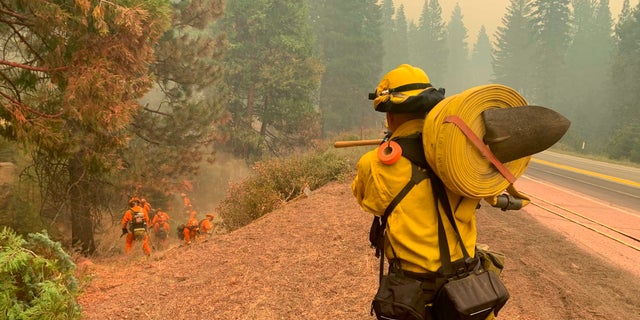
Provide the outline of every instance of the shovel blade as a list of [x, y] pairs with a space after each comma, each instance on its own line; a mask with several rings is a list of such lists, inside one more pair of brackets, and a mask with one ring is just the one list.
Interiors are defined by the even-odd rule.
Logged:
[[540, 106], [522, 106], [510, 108], [494, 108], [483, 111], [482, 116], [485, 126], [484, 144], [487, 144], [498, 160], [503, 163], [529, 156], [547, 149], [559, 141], [571, 125], [569, 120], [557, 112], [548, 108]]

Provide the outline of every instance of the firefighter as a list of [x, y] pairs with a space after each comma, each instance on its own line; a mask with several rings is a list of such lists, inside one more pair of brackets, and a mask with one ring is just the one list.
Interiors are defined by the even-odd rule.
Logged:
[[212, 235], [213, 227], [212, 221], [214, 217], [214, 213], [206, 213], [206, 218], [201, 221], [199, 226], [200, 234], [204, 236], [210, 236]]
[[130, 253], [134, 240], [143, 242], [142, 248], [145, 254], [149, 256], [151, 252], [148, 241], [148, 233], [149, 219], [148, 215], [140, 205], [142, 203], [138, 197], [134, 197], [129, 200], [129, 208], [125, 213], [121, 221], [122, 235], [126, 235], [125, 250], [126, 253]]
[[199, 223], [196, 217], [197, 213], [195, 210], [191, 210], [190, 217], [183, 230], [183, 232], [185, 244], [191, 244], [192, 240], [195, 241], [197, 236], [199, 232]]
[[170, 228], [169, 223], [170, 218], [167, 212], [162, 211], [162, 208], [158, 208], [152, 220], [152, 223], [154, 231], [154, 235], [156, 239], [156, 242], [161, 243], [163, 248], [166, 245]]

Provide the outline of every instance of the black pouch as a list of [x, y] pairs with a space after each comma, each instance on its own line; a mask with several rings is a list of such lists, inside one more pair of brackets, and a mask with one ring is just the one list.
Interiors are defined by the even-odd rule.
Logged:
[[369, 236], [369, 240], [371, 244], [371, 246], [377, 248], [380, 244], [380, 239], [382, 239], [383, 234], [384, 230], [381, 221], [380, 217], [376, 216], [375, 216], [372, 222], [370, 229]]
[[420, 320], [425, 320], [426, 304], [430, 294], [424, 292], [421, 281], [416, 279], [410, 278], [401, 273], [390, 273], [383, 277], [378, 290], [372, 303], [372, 316], [374, 311], [377, 319]]
[[432, 308], [433, 313], [436, 319], [441, 320], [484, 320], [492, 311], [496, 316], [499, 310], [503, 307], [509, 298], [509, 293], [497, 275], [491, 271], [482, 270], [477, 272], [472, 272], [468, 275], [462, 278], [450, 280], [442, 286], [437, 295]]

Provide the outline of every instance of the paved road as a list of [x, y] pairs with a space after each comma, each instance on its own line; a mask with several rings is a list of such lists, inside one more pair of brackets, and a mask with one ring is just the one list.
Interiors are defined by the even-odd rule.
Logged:
[[546, 151], [534, 156], [526, 172], [515, 184], [518, 189], [531, 197], [532, 203], [523, 209], [546, 226], [561, 233], [587, 251], [596, 254], [640, 277], [640, 169], [585, 159]]
[[545, 181], [588, 195], [614, 206], [640, 210], [640, 168], [631, 167], [597, 161], [547, 151], [535, 155], [525, 173], [526, 176]]

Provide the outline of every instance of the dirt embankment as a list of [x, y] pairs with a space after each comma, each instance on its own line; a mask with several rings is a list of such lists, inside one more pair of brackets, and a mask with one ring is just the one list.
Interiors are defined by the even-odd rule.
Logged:
[[[85, 319], [361, 319], [369, 319], [370, 301], [377, 288], [378, 262], [368, 244], [368, 233], [371, 217], [358, 207], [350, 192], [348, 183], [332, 183], [312, 193], [310, 197], [295, 201], [246, 227], [201, 243], [154, 253], [149, 260], [136, 253], [129, 256], [80, 263], [78, 271], [86, 279], [91, 279], [80, 298]], [[479, 241], [508, 256], [502, 277], [512, 296], [500, 315], [499, 319], [640, 319], [640, 278], [624, 271], [601, 258], [580, 250], [563, 236], [544, 227], [524, 211], [506, 213], [485, 205], [478, 211]]]

